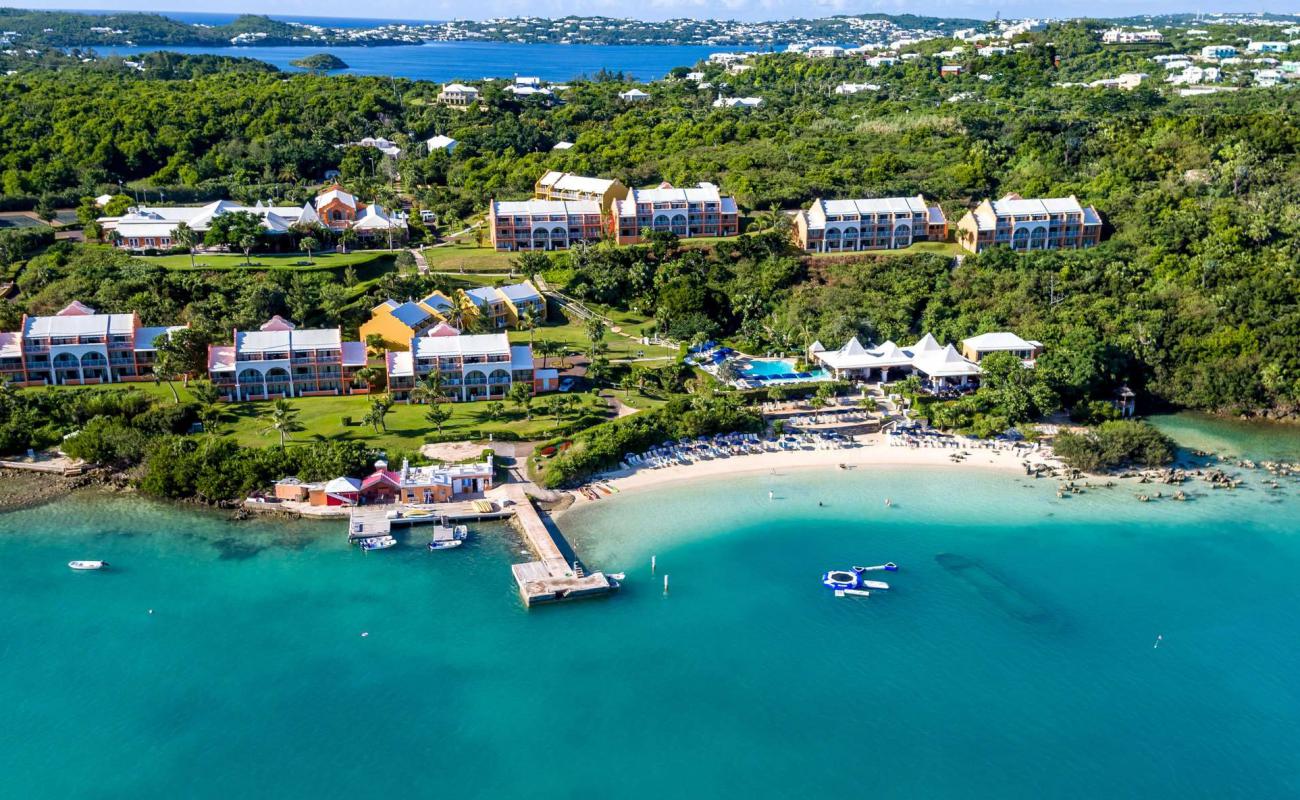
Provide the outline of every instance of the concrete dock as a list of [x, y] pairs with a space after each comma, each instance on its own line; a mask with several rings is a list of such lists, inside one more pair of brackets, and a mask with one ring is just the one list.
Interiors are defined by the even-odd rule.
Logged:
[[491, 511], [476, 506], [474, 501], [462, 501], [437, 505], [432, 514], [389, 518], [389, 511], [404, 511], [408, 508], [400, 505], [361, 506], [352, 509], [349, 518], [348, 536], [350, 541], [390, 534], [393, 528], [437, 523], [445, 519], [451, 523], [481, 520], [513, 519], [528, 546], [538, 560], [512, 565], [512, 572], [525, 605], [530, 606], [608, 594], [619, 589], [618, 583], [600, 572], [585, 573], [576, 562], [570, 563], [557, 540], [560, 533], [549, 528], [525, 491], [523, 484], [511, 483], [491, 491]]
[[600, 572], [584, 573], [576, 564], [571, 565], [563, 554], [554, 536], [543, 520], [520, 484], [509, 484], [501, 488], [513, 502], [514, 518], [525, 540], [540, 560], [515, 564], [511, 569], [526, 607], [536, 605], [608, 594], [619, 589], [618, 583]]

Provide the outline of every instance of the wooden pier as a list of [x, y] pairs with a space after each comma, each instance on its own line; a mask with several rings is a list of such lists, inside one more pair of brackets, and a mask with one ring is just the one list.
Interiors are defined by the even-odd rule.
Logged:
[[410, 507], [399, 505], [360, 506], [353, 509], [349, 517], [348, 536], [350, 541], [391, 534], [393, 528], [439, 523], [445, 519], [449, 523], [483, 520], [513, 519], [527, 544], [538, 560], [511, 565], [524, 605], [530, 606], [609, 594], [619, 588], [619, 584], [600, 572], [585, 573], [576, 562], [570, 564], [556, 539], [558, 532], [553, 533], [536, 509], [521, 484], [508, 484], [493, 491], [498, 496], [489, 510], [476, 505], [476, 500], [440, 504], [428, 515], [388, 517], [391, 511], [406, 512]]

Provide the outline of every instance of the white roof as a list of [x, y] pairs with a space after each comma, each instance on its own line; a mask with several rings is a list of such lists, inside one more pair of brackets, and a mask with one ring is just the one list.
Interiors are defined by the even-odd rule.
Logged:
[[531, 199], [523, 201], [495, 201], [494, 205], [498, 215], [540, 216], [547, 215], [598, 215], [602, 212], [599, 202], [592, 200], [580, 200], [576, 201]]
[[162, 326], [160, 327], [142, 327], [137, 329], [134, 334], [133, 349], [139, 351], [151, 351], [156, 349], [154, 342], [158, 337], [164, 334], [169, 334], [183, 329], [187, 326]]
[[417, 358], [495, 355], [503, 355], [512, 354], [506, 333], [467, 335], [437, 337], [418, 337], [412, 341], [412, 351]]
[[29, 338], [62, 337], [107, 335], [134, 335], [135, 319], [132, 314], [76, 314], [67, 315], [28, 317], [23, 333], [24, 337]]
[[235, 347], [239, 353], [262, 353], [276, 351], [326, 349], [341, 349], [342, 342], [339, 330], [335, 329], [317, 329], [242, 331], [236, 332]]
[[[619, 201], [620, 215], [635, 216], [637, 203], [705, 202], [722, 202], [725, 210], [734, 210], [734, 199], [721, 197], [717, 185], [703, 182], [694, 187], [680, 188], [665, 186], [649, 189], [631, 189], [627, 201]], [[731, 201], [730, 207], [723, 201]]]
[[1047, 198], [1041, 199], [1005, 198], [991, 202], [994, 213], [1001, 216], [1006, 215], [1020, 215], [1062, 213], [1082, 213], [1083, 208], [1074, 196], [1063, 198]]
[[341, 201], [345, 205], [354, 208], [356, 207], [356, 201], [353, 195], [336, 186], [320, 194], [316, 199], [316, 205], [318, 208], [336, 199]]
[[824, 200], [818, 201], [828, 215], [899, 213], [928, 213], [928, 207], [921, 196], [914, 197], [900, 197]]
[[21, 335], [19, 332], [0, 332], [0, 358], [22, 358]]
[[500, 293], [513, 302], [539, 300], [541, 296], [535, 287], [528, 280], [520, 283], [514, 284], [504, 285], [497, 288]]
[[430, 151], [441, 149], [451, 149], [458, 143], [456, 139], [442, 134], [429, 138], [426, 143]]
[[904, 366], [911, 364], [911, 356], [889, 341], [878, 347], [866, 348], [854, 337], [841, 348], [834, 351], [814, 351], [813, 355], [819, 360], [831, 367], [839, 369], [856, 369]]
[[443, 92], [452, 93], [469, 93], [478, 94], [478, 89], [477, 88], [459, 83], [451, 83], [445, 85], [442, 90]]
[[403, 229], [407, 227], [406, 221], [400, 216], [388, 216], [383, 209], [376, 205], [371, 205], [366, 207], [354, 224], [354, 228], [364, 230], [376, 230]]
[[1029, 350], [1039, 347], [1041, 343], [1028, 341], [1011, 332], [990, 332], [971, 337], [962, 341], [963, 349], [971, 348], [983, 352], [1005, 350]]
[[648, 93], [636, 88], [635, 88], [619, 93], [619, 97], [624, 99], [643, 98], [647, 98], [651, 96]]
[[566, 150], [571, 148], [575, 145], [571, 142], [565, 141], [560, 141], [555, 144], [552, 148], [552, 150]]
[[931, 350], [914, 354], [912, 364], [913, 368], [933, 377], [951, 377], [975, 375], [980, 374], [980, 369], [977, 365], [961, 356], [950, 343], [944, 348], [937, 350]]
[[412, 353], [408, 352], [397, 352], [389, 351], [386, 356], [387, 366], [387, 372], [389, 377], [414, 377], [414, 367]]
[[323, 491], [333, 494], [346, 493], [354, 493], [360, 491], [361, 482], [356, 479], [348, 477], [340, 477], [332, 480], [325, 484]]
[[909, 349], [915, 354], [933, 351], [938, 351], [943, 349], [933, 335], [927, 332], [920, 340]]
[[608, 191], [614, 184], [615, 180], [581, 176], [570, 173], [555, 171], [549, 171], [539, 180], [539, 184], [560, 191], [565, 191], [601, 195]]

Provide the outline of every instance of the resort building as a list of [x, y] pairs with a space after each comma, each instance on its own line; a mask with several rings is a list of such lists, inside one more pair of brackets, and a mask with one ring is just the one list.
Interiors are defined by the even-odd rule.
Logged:
[[1002, 352], [1012, 353], [1027, 366], [1033, 366], [1037, 357], [1043, 350], [1042, 342], [1026, 340], [1011, 332], [993, 332], [978, 335], [961, 341], [961, 352], [963, 357], [978, 364], [983, 358], [991, 353]]
[[623, 92], [620, 92], [618, 96], [620, 100], [626, 103], [639, 103], [651, 100], [651, 95], [648, 93], [636, 88], [634, 88]]
[[399, 214], [392, 214], [377, 205], [362, 203], [336, 183], [321, 192], [314, 200], [301, 206], [274, 206], [260, 202], [250, 207], [223, 199], [202, 206], [132, 207], [121, 217], [99, 217], [98, 222], [105, 234], [121, 248], [130, 250], [167, 249], [175, 247], [174, 230], [182, 222], [199, 234], [206, 233], [215, 218], [226, 213], [247, 212], [259, 217], [265, 235], [281, 235], [296, 227], [322, 225], [336, 232], [352, 228], [361, 236], [406, 235], [407, 221]]
[[650, 231], [669, 231], [681, 238], [734, 236], [739, 234], [739, 213], [734, 198], [720, 195], [718, 187], [710, 183], [701, 183], [692, 188], [678, 189], [665, 182], [655, 189], [632, 189], [626, 198], [615, 202], [610, 220], [610, 230], [618, 244], [636, 244]]
[[412, 338], [428, 334], [435, 328], [446, 323], [451, 316], [455, 303], [440, 291], [435, 291], [419, 301], [411, 300], [401, 303], [390, 298], [372, 309], [371, 318], [360, 326], [359, 332], [362, 342], [368, 341], [370, 336], [377, 335], [382, 338], [387, 349], [401, 349], [407, 346]]
[[555, 389], [558, 382], [558, 371], [553, 369], [535, 369], [531, 347], [527, 345], [511, 345], [505, 333], [475, 335], [427, 336], [412, 339], [406, 352], [389, 351], [386, 356], [390, 392], [399, 399], [409, 399], [411, 391], [426, 376], [435, 370], [441, 372], [444, 395], [454, 401], [501, 400], [507, 396], [511, 386], [516, 383], [526, 383], [536, 393]]
[[895, 249], [907, 247], [917, 241], [943, 241], [947, 239], [949, 225], [941, 207], [927, 205], [923, 196], [833, 200], [817, 199], [808, 210], [798, 212], [794, 218], [793, 232], [797, 243], [804, 250], [814, 252], [846, 252], [877, 249]]
[[501, 251], [544, 250], [566, 249], [572, 244], [584, 241], [595, 241], [602, 238], [602, 209], [599, 202], [592, 200], [534, 200], [523, 201], [492, 201], [489, 211], [491, 238], [494, 248]]
[[516, 325], [526, 316], [530, 316], [535, 324], [546, 320], [546, 300], [529, 279], [520, 283], [494, 287], [489, 286], [458, 290], [458, 296], [464, 317], [468, 320], [481, 321], [481, 327], [493, 330], [499, 330]]
[[369, 393], [368, 384], [354, 385], [357, 371], [367, 366], [367, 354], [363, 342], [343, 342], [340, 329], [297, 329], [294, 324], [277, 316], [261, 326], [257, 331], [233, 331], [233, 345], [209, 345], [208, 368], [210, 378], [225, 400], [241, 401], [296, 397], [360, 394]]
[[985, 200], [958, 221], [958, 241], [967, 251], [979, 253], [995, 245], [1006, 245], [1017, 251], [1068, 249], [1092, 247], [1100, 241], [1102, 222], [1098, 211], [1092, 206], [1082, 206], [1075, 197], [1039, 199], [1025, 199], [1016, 194], [1008, 194], [1000, 200]]
[[1238, 50], [1235, 46], [1223, 44], [1225, 45], [1209, 45], [1202, 47], [1200, 53], [1202, 58], [1215, 60], [1227, 58], [1231, 58], [1237, 56]]
[[914, 374], [920, 377], [930, 391], [964, 390], [978, 384], [980, 370], [978, 365], [959, 354], [953, 344], [941, 345], [932, 335], [927, 333], [914, 345], [904, 348], [890, 341], [878, 346], [864, 346], [854, 337], [838, 350], [826, 351], [819, 341], [809, 348], [809, 357], [823, 365], [835, 379], [885, 383]]
[[467, 107], [477, 103], [480, 95], [479, 90], [473, 87], [458, 83], [445, 84], [437, 97], [438, 102], [447, 105], [457, 107]]
[[560, 171], [548, 171], [534, 185], [534, 197], [539, 200], [560, 201], [594, 201], [600, 204], [602, 214], [608, 214], [614, 201], [626, 198], [630, 189], [616, 179], [609, 179], [586, 177]]
[[82, 385], [152, 380], [157, 338], [187, 326], [152, 327], [142, 326], [137, 314], [101, 314], [79, 302], [74, 301], [53, 316], [23, 316], [18, 332], [0, 332], [0, 381], [19, 387], [49, 385]]

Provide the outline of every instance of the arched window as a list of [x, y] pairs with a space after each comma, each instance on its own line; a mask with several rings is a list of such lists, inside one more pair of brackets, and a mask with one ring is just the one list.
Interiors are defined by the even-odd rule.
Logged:
[[1046, 244], [1047, 234], [1046, 228], [1038, 227], [1031, 232], [1031, 249], [1044, 249]]
[[489, 376], [489, 383], [494, 385], [510, 383], [510, 373], [503, 369], [494, 369]]
[[1014, 231], [1012, 238], [1012, 243], [1013, 249], [1022, 250], [1027, 249], [1029, 242], [1029, 231], [1025, 228], [1019, 228]]
[[468, 386], [481, 386], [487, 384], [487, 376], [481, 371], [474, 370], [467, 373], [465, 377], [465, 384]]
[[897, 225], [894, 230], [894, 247], [906, 247], [910, 245], [912, 237], [911, 228], [906, 225]]
[[671, 223], [669, 217], [664, 214], [659, 214], [654, 217], [653, 227], [657, 230], [665, 230], [669, 228]]

